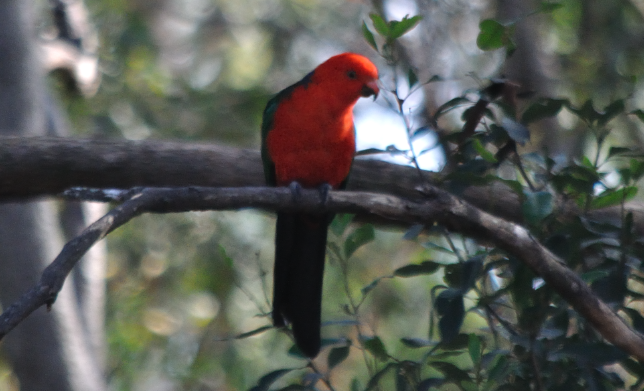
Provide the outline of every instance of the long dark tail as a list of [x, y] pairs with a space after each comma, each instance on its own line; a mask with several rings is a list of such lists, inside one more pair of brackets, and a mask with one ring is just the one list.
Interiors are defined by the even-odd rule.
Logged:
[[279, 212], [277, 218], [275, 245], [276, 245], [274, 275], [273, 314], [273, 321], [276, 326], [284, 326], [287, 322], [291, 324], [296, 344], [301, 351], [308, 357], [314, 357], [319, 353], [321, 343], [320, 334], [322, 290], [327, 234], [327, 227], [332, 217], [327, 214], [313, 215]]

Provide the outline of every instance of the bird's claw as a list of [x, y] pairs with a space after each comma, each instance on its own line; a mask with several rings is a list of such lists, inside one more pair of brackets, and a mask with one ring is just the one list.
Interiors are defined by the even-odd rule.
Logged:
[[326, 205], [328, 198], [329, 191], [333, 189], [331, 185], [327, 183], [323, 183], [323, 184], [319, 186], [319, 190], [321, 199], [322, 201], [322, 205]]
[[295, 181], [292, 181], [288, 186], [291, 191], [292, 199], [295, 202], [299, 202], [302, 198], [302, 187], [299, 182]]

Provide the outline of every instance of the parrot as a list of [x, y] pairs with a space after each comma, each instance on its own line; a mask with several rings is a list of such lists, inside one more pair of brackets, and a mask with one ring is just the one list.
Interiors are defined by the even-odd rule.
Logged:
[[[263, 113], [261, 129], [262, 143], [261, 152], [267, 186], [290, 186], [295, 198], [300, 188], [319, 189], [324, 200], [329, 189], [341, 189], [345, 187], [355, 153], [355, 130], [353, 120], [353, 108], [360, 97], [379, 96], [377, 67], [366, 57], [353, 53], [343, 53], [329, 58], [298, 82], [284, 89], [269, 100]], [[328, 226], [335, 215], [331, 213], [278, 212], [276, 225], [272, 320], [275, 327], [290, 325], [296, 346], [306, 357], [313, 358], [318, 355], [321, 345], [320, 335], [322, 290]]]

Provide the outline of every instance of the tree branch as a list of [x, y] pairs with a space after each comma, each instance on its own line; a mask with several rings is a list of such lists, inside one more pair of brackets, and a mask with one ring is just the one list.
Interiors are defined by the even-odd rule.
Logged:
[[[134, 187], [172, 187], [201, 186], [224, 187], [263, 186], [265, 182], [259, 151], [218, 145], [161, 141], [140, 141], [39, 137], [0, 137], [0, 201], [5, 201], [57, 194], [72, 187], [107, 188], [128, 189]], [[412, 168], [375, 160], [356, 159], [349, 181], [347, 190], [387, 193], [411, 199], [420, 199], [423, 195], [418, 191], [428, 184], [420, 181], [416, 171]], [[458, 193], [461, 197], [482, 210], [513, 222], [522, 223], [521, 200], [513, 191], [503, 184], [498, 183], [485, 186], [470, 186]], [[605, 221], [621, 222], [621, 212], [617, 206], [589, 212], [589, 217]], [[560, 199], [556, 203], [555, 213], [562, 219], [582, 214], [574, 202]], [[628, 203], [626, 209], [634, 214], [634, 223], [638, 234], [644, 234], [644, 207], [637, 203]], [[423, 177], [431, 185], [450, 185], [440, 174], [425, 171]]]
[[294, 201], [290, 190], [286, 188], [209, 188], [189, 187], [177, 189], [150, 188], [141, 190], [86, 229], [77, 237], [65, 245], [62, 251], [54, 261], [43, 273], [40, 282], [0, 316], [0, 339], [33, 311], [44, 304], [51, 306], [65, 279], [78, 260], [92, 245], [113, 230], [142, 213], [164, 213], [194, 211], [234, 209], [249, 207], [291, 211], [319, 212], [325, 210], [336, 212], [372, 214], [390, 220], [408, 223], [441, 224], [455, 232], [489, 241], [526, 263], [532, 269], [609, 341], [644, 362], [644, 338], [633, 330], [604, 303], [594, 295], [584, 281], [558, 258], [531, 236], [525, 228], [491, 215], [448, 193], [436, 188], [426, 189], [425, 200], [410, 200], [392, 195], [357, 192], [331, 191], [324, 205], [316, 190], [302, 190], [302, 198]]

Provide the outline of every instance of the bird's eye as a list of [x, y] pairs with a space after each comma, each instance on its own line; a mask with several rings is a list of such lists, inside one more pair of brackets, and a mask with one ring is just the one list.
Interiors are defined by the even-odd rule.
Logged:
[[347, 72], [347, 76], [351, 79], [356, 79], [357, 77], [357, 75], [355, 71], [351, 70]]

